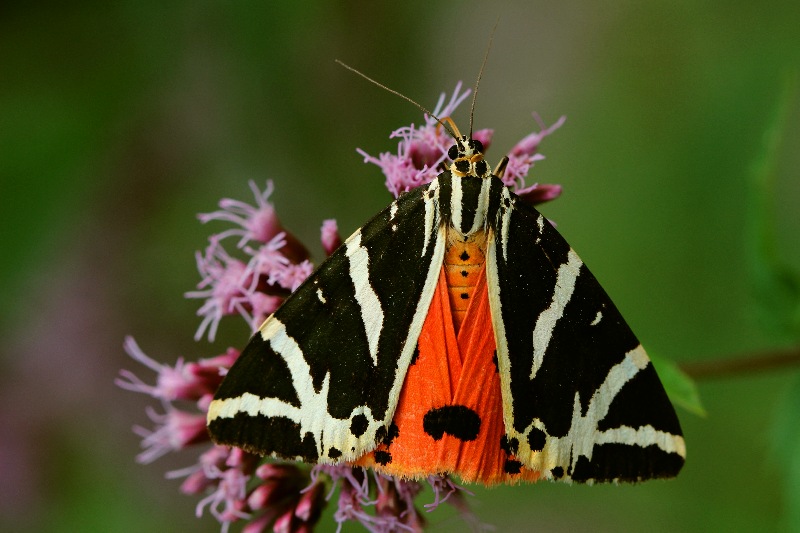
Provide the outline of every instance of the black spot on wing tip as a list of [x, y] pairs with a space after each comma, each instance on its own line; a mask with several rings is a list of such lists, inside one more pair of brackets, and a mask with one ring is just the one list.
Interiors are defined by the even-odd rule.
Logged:
[[564, 475], [564, 471], [563, 467], [559, 466], [557, 466], [550, 470], [553, 477], [553, 478], [557, 479], [561, 479]]
[[368, 421], [367, 417], [363, 414], [358, 414], [351, 419], [350, 430], [354, 436], [359, 437], [365, 433], [368, 427]]
[[390, 453], [386, 451], [379, 450], [374, 452], [374, 458], [376, 462], [381, 465], [385, 465], [391, 463], [392, 457]]
[[328, 457], [332, 459], [337, 459], [342, 456], [342, 452], [335, 447], [331, 447], [328, 451]]
[[423, 430], [435, 440], [440, 440], [445, 433], [464, 441], [471, 441], [476, 439], [480, 430], [481, 421], [479, 415], [471, 409], [462, 405], [450, 405], [442, 407], [433, 408], [426, 413], [423, 418]]

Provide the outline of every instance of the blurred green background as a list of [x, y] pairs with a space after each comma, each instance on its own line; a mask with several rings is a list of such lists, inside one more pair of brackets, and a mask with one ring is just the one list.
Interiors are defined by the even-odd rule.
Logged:
[[[495, 19], [500, 18], [477, 104], [476, 127], [496, 129], [490, 163], [536, 126], [530, 113], [536, 110], [548, 124], [566, 114], [567, 124], [541, 146], [545, 156], [528, 180], [564, 185], [563, 197], [542, 209], [592, 268], [650, 352], [682, 363], [788, 346], [799, 339], [789, 327], [780, 332], [754, 286], [752, 214], [766, 212], [775, 224], [774, 243], [780, 260], [800, 270], [800, 179], [800, 99], [792, 80], [800, 66], [800, 4], [796, 1], [572, 1], [440, 2], [162, 2], [125, 0], [117, 2], [43, 3], [4, 2], [0, 10], [0, 329], [3, 351], [0, 361], [0, 530], [15, 531], [216, 531], [214, 519], [193, 517], [197, 499], [179, 494], [178, 481], [162, 479], [165, 471], [194, 463], [193, 450], [143, 466], [134, 463], [139, 441], [130, 429], [133, 424], [151, 425], [143, 412], [148, 399], [116, 388], [112, 382], [119, 368], [130, 368], [149, 381], [153, 376], [122, 353], [122, 337], [133, 333], [146, 353], [165, 362], [209, 356], [245, 342], [249, 332], [237, 318], [223, 323], [217, 343], [194, 343], [198, 302], [181, 298], [198, 280], [193, 255], [220, 226], [202, 227], [194, 215], [213, 210], [222, 196], [251, 201], [247, 180], [275, 180], [274, 202], [283, 223], [321, 256], [319, 229], [322, 218], [336, 217], [345, 236], [389, 201], [379, 169], [363, 164], [356, 146], [373, 154], [396, 148], [388, 132], [422, 118], [413, 107], [333, 64], [337, 57], [428, 106], [460, 80], [473, 84]], [[797, 371], [782, 371], [699, 382], [707, 418], [679, 410], [690, 455], [679, 479], [633, 486], [567, 486], [553, 483], [475, 491], [474, 509], [499, 531], [739, 531], [791, 529], [798, 522], [800, 490], [800, 398]], [[430, 514], [432, 531], [460, 531], [465, 527], [446, 512]], [[764, 210], [754, 209], [753, 176], [770, 177]], [[765, 132], [777, 126], [780, 139], [765, 149]], [[318, 530], [335, 530], [329, 516]], [[465, 125], [468, 114], [464, 108], [455, 119]]]

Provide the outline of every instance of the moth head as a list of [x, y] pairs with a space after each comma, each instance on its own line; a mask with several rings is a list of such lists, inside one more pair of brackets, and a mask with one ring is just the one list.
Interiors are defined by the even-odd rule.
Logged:
[[487, 178], [491, 176], [491, 171], [488, 165], [484, 160], [483, 154], [484, 148], [481, 142], [470, 137], [466, 136], [456, 137], [456, 142], [448, 151], [448, 156], [452, 161], [450, 168], [451, 173], [455, 176], [462, 177], [472, 176], [476, 177]]

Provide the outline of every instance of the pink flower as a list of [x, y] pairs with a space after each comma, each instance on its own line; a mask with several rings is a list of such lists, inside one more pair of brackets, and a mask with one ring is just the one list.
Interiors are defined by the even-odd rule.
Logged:
[[140, 427], [135, 427], [134, 431], [143, 439], [141, 445], [145, 450], [137, 456], [137, 461], [143, 463], [150, 463], [169, 452], [180, 450], [192, 444], [210, 440], [206, 428], [206, 417], [202, 414], [193, 414], [176, 409], [167, 404], [166, 414], [158, 414], [152, 409], [147, 410], [149, 416], [157, 425], [156, 429], [151, 431]]
[[314, 268], [313, 264], [306, 260], [299, 264], [290, 264], [285, 267], [279, 272], [276, 273], [275, 279], [280, 286], [290, 290], [292, 292], [297, 289], [308, 276], [313, 272]]
[[255, 249], [248, 246], [244, 246], [244, 251], [251, 256], [246, 269], [247, 273], [251, 278], [250, 295], [259, 288], [262, 292], [266, 289], [266, 285], [275, 285], [283, 270], [289, 266], [291, 262], [282, 252], [286, 244], [285, 238], [286, 234], [282, 232], [273, 237], [270, 241]]
[[511, 150], [508, 155], [509, 160], [504, 174], [502, 178], [504, 183], [508, 186], [515, 188], [515, 192], [520, 191], [526, 191], [524, 178], [528, 175], [529, 171], [536, 161], [544, 159], [544, 156], [538, 153], [539, 146], [542, 140], [556, 130], [562, 126], [566, 119], [563, 115], [558, 121], [549, 127], [545, 127], [543, 121], [534, 113], [534, 118], [539, 125], [540, 131], [532, 133], [520, 140]]
[[196, 313], [203, 318], [195, 335], [195, 340], [201, 339], [204, 333], [208, 329], [208, 339], [213, 342], [221, 318], [227, 315], [247, 313], [242, 304], [248, 300], [252, 284], [252, 276], [245, 263], [230, 256], [221, 246], [218, 241], [213, 239], [207, 248], [205, 254], [197, 253], [196, 258], [198, 270], [202, 277], [197, 290], [185, 293], [186, 298], [206, 298], [205, 302]]
[[523, 189], [518, 189], [515, 193], [525, 201], [533, 205], [540, 204], [554, 199], [561, 195], [562, 189], [561, 185], [543, 184], [535, 184], [531, 186]]
[[[447, 157], [447, 151], [453, 143], [452, 138], [433, 117], [425, 115], [424, 124], [419, 127], [412, 125], [402, 127], [392, 133], [389, 138], [400, 138], [396, 155], [386, 152], [382, 153], [376, 158], [357, 148], [357, 152], [364, 157], [365, 162], [376, 164], [381, 168], [386, 178], [386, 187], [396, 198], [401, 193], [429, 182], [443, 170], [442, 166]], [[432, 113], [440, 117], [450, 116], [471, 91], [468, 89], [461, 92], [462, 83], [458, 82], [449, 102], [445, 104], [445, 93], [441, 94], [439, 100]]]
[[326, 255], [329, 256], [342, 244], [342, 240], [339, 234], [336, 219], [328, 219], [323, 221], [321, 232], [321, 242]]
[[267, 242], [282, 230], [273, 205], [268, 200], [273, 191], [273, 184], [272, 180], [267, 180], [265, 190], [261, 192], [255, 182], [251, 179], [248, 183], [255, 196], [256, 202], [255, 207], [237, 200], [227, 199], [222, 199], [219, 203], [221, 210], [209, 213], [197, 215], [199, 219], [204, 223], [214, 220], [220, 220], [230, 222], [240, 226], [236, 228], [232, 228], [217, 235], [219, 240], [232, 236], [240, 236], [238, 247], [242, 246], [247, 242], [251, 240], [262, 242]]
[[124, 370], [120, 371], [120, 377], [114, 382], [120, 387], [136, 392], [141, 392], [162, 400], [168, 401], [181, 400], [196, 401], [205, 396], [214, 393], [222, 380], [218, 370], [221, 365], [229, 366], [238, 355], [238, 351], [230, 349], [227, 353], [210, 360], [201, 360], [197, 362], [185, 363], [183, 358], [179, 358], [174, 367], [158, 363], [143, 352], [132, 337], [126, 337], [124, 345], [125, 351], [134, 359], [157, 372], [156, 385], [152, 386], [145, 383], [130, 371]]
[[[393, 132], [389, 138], [399, 138], [396, 154], [384, 152], [375, 157], [357, 148], [365, 162], [379, 166], [386, 177], [386, 187], [394, 196], [429, 182], [445, 169], [448, 148], [454, 143], [452, 137], [431, 117], [426, 115], [424, 125], [419, 127], [413, 125], [401, 127]], [[525, 200], [535, 204], [550, 200], [558, 196], [561, 191], [560, 186], [534, 184], [525, 188], [525, 179], [535, 162], [544, 158], [538, 151], [541, 141], [561, 126], [566, 119], [562, 117], [550, 127], [546, 127], [539, 117], [533, 114], [541, 130], [530, 134], [516, 144], [508, 154], [508, 162], [502, 180]], [[460, 82], [446, 107], [443, 92], [433, 113], [441, 117], [449, 116], [469, 94], [469, 90], [462, 92]], [[494, 130], [482, 129], [473, 133], [473, 138], [480, 141], [487, 151], [492, 143]]]
[[250, 297], [251, 313], [252, 315], [248, 321], [253, 332], [263, 323], [266, 318], [277, 310], [285, 299], [280, 296], [266, 294], [262, 292], [254, 292]]

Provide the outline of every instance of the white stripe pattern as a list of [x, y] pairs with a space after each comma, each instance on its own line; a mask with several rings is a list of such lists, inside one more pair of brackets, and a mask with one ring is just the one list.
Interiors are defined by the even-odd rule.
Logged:
[[427, 251], [427, 248], [433, 232], [434, 223], [438, 223], [440, 219], [437, 206], [438, 204], [440, 191], [438, 177], [429, 184], [427, 189], [423, 194], [423, 198], [425, 210], [424, 233], [424, 242], [420, 257], [424, 257]]
[[374, 366], [378, 365], [378, 346], [383, 326], [384, 313], [380, 301], [369, 280], [369, 255], [367, 249], [361, 246], [361, 234], [358, 230], [346, 241], [346, 255], [349, 260], [349, 273], [355, 289], [355, 298], [359, 306], [363, 324], [367, 338], [369, 351]]
[[[209, 407], [207, 418], [209, 423], [218, 418], [231, 418], [240, 413], [245, 413], [251, 416], [263, 415], [273, 418], [286, 418], [299, 425], [299, 435], [302, 439], [305, 434], [310, 432], [315, 441], [318, 455], [323, 459], [323, 455], [332, 445], [344, 451], [344, 459], [349, 460], [363, 454], [370, 445], [374, 446], [374, 433], [384, 422], [375, 420], [369, 408], [365, 406], [355, 408], [347, 419], [338, 419], [330, 416], [328, 406], [328, 398], [330, 383], [330, 373], [326, 373], [318, 393], [314, 387], [310, 367], [303, 357], [302, 352], [295, 339], [288, 335], [284, 324], [273, 316], [263, 326], [260, 332], [262, 339], [269, 342], [271, 349], [286, 362], [300, 405], [299, 407], [275, 398], [262, 398], [247, 392], [238, 397], [212, 401]], [[367, 419], [367, 430], [360, 438], [353, 435], [349, 430], [352, 417], [362, 413]]]
[[[510, 226], [510, 220], [513, 208], [514, 208], [513, 202], [510, 197], [508, 189], [504, 188], [502, 192], [501, 199], [502, 225], [501, 235], [503, 258], [505, 262], [508, 262], [507, 248]], [[506, 202], [510, 203], [508, 207], [505, 206]]]
[[537, 319], [533, 334], [533, 346], [534, 350], [532, 367], [529, 379], [534, 379], [543, 362], [544, 355], [552, 338], [553, 331], [558, 320], [562, 317], [564, 309], [570, 300], [574, 291], [576, 281], [583, 263], [574, 251], [570, 248], [567, 262], [559, 266], [552, 299], [550, 306], [541, 313]]
[[[685, 442], [682, 436], [672, 434], [656, 429], [649, 424], [637, 428], [622, 426], [601, 431], [598, 428], [599, 424], [607, 415], [614, 400], [625, 385], [651, 363], [641, 344], [625, 355], [624, 359], [611, 368], [604, 381], [594, 392], [584, 415], [580, 396], [577, 391], [574, 398], [571, 426], [567, 435], [560, 438], [548, 435], [544, 449], [540, 453], [533, 452], [530, 463], [547, 473], [556, 466], [565, 467], [569, 465], [574, 469], [580, 456], [584, 456], [591, 462], [594, 446], [602, 444], [622, 444], [643, 447], [654, 445], [667, 453], [676, 453], [685, 458]], [[535, 419], [518, 438], [526, 447], [528, 435], [534, 427], [547, 433], [546, 428], [539, 419]]]
[[457, 231], [462, 233], [462, 209], [463, 191], [461, 178], [457, 177], [454, 175], [451, 180], [451, 196], [450, 200], [451, 220], [451, 224]]

